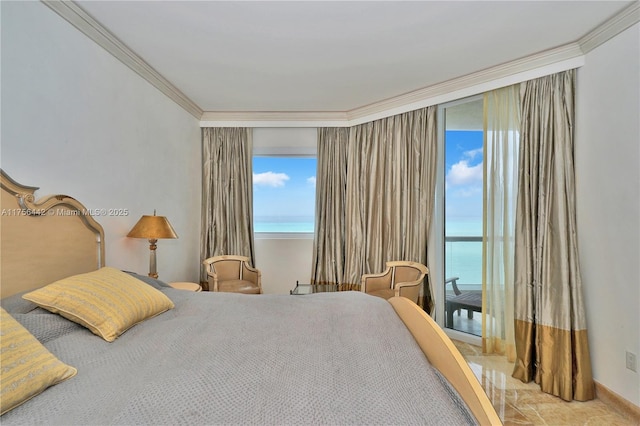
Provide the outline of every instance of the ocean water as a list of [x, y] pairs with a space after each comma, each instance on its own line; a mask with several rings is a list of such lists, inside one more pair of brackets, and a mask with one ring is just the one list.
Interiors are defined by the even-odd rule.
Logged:
[[288, 233], [314, 233], [314, 216], [288, 216], [284, 217], [262, 216], [254, 216], [254, 232]]
[[445, 278], [460, 277], [456, 284], [471, 285], [478, 289], [481, 289], [482, 277], [482, 241], [476, 242], [445, 242]]
[[464, 236], [465, 237], [478, 237], [479, 241], [445, 241], [445, 276], [447, 279], [451, 277], [460, 277], [456, 284], [471, 285], [478, 289], [481, 289], [482, 277], [482, 218], [452, 218], [446, 221], [446, 237]]
[[[469, 242], [463, 241], [447, 241], [445, 245], [445, 278], [459, 277], [458, 284], [476, 286], [479, 290], [482, 280], [482, 241]], [[254, 221], [254, 232], [288, 233], [314, 233], [314, 218], [307, 216], [275, 217], [262, 216], [255, 216]], [[482, 219], [451, 219], [446, 222], [446, 236], [469, 236], [482, 237]]]

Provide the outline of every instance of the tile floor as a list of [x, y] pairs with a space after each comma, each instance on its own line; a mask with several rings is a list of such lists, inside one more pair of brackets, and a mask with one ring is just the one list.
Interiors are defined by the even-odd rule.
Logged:
[[640, 419], [635, 418], [600, 399], [586, 402], [566, 402], [558, 398], [540, 391], [538, 386], [534, 382], [526, 384], [510, 376], [514, 365], [506, 361], [505, 357], [497, 355], [482, 355], [480, 347], [458, 341], [453, 341], [469, 364], [485, 390], [505, 425], [640, 425]]

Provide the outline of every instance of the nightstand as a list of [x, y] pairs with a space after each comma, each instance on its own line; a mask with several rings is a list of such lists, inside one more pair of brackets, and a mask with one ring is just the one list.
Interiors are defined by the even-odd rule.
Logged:
[[198, 292], [202, 291], [202, 287], [199, 284], [191, 282], [173, 282], [168, 284], [170, 285], [170, 286], [176, 289]]

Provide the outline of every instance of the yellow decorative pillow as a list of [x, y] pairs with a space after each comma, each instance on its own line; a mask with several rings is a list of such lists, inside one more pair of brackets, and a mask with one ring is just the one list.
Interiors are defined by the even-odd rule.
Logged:
[[0, 356], [1, 360], [0, 381], [0, 415], [1, 415], [39, 394], [49, 387], [72, 377], [77, 373], [76, 369], [65, 364], [59, 360], [50, 352], [32, 335], [8, 313], [0, 307], [0, 335], [1, 343]]
[[55, 282], [32, 292], [25, 294], [23, 298], [86, 327], [106, 341], [111, 342], [134, 325], [173, 308], [174, 304], [168, 297], [158, 290], [126, 273], [110, 267], [105, 267], [93, 272], [72, 276]]

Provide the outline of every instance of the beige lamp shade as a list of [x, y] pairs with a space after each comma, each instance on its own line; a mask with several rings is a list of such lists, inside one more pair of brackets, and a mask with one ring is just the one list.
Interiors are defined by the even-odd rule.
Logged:
[[158, 239], [176, 239], [178, 236], [165, 216], [156, 216], [154, 210], [154, 216], [143, 215], [140, 219], [127, 235], [127, 237], [148, 239], [150, 244], [150, 271], [148, 275], [154, 278], [158, 278], [156, 263], [156, 243]]
[[174, 239], [178, 237], [171, 225], [166, 217], [153, 215], [154, 216], [144, 215], [140, 219], [127, 235], [127, 237], [138, 238], [143, 238], [151, 240], [156, 239]]

